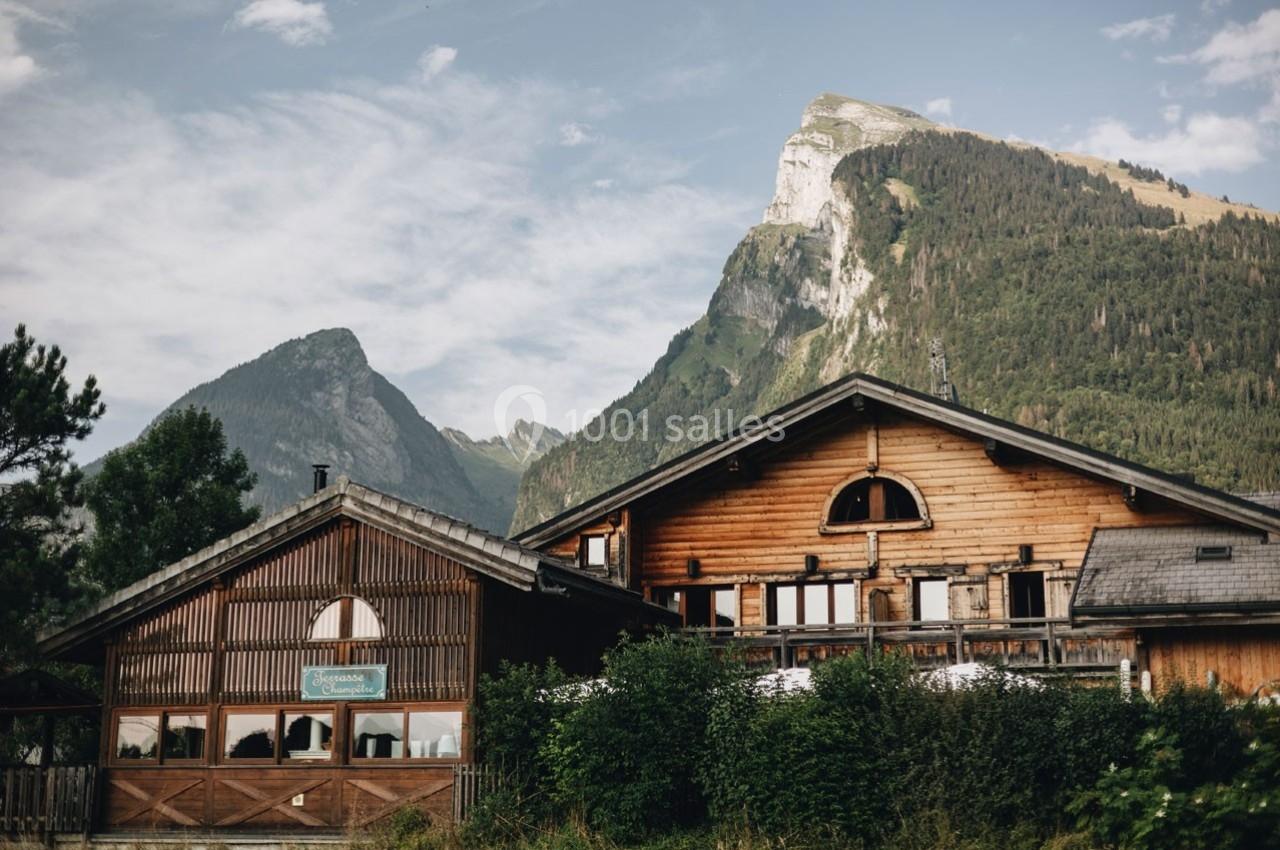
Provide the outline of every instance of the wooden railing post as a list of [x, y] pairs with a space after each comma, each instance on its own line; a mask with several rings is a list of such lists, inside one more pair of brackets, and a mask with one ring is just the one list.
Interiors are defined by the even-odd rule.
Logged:
[[1055, 623], [1051, 620], [1046, 620], [1048, 647], [1049, 656], [1048, 661], [1051, 669], [1056, 669], [1057, 665], [1058, 649], [1055, 636]]
[[963, 627], [961, 624], [955, 624], [954, 627], [956, 658], [956, 664], [964, 664]]

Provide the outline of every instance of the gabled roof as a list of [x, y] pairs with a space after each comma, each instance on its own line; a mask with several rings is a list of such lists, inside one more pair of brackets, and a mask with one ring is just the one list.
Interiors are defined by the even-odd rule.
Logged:
[[774, 442], [815, 417], [857, 397], [980, 439], [997, 441], [998, 446], [1121, 484], [1190, 508], [1216, 520], [1280, 534], [1280, 510], [1073, 443], [861, 373], [854, 373], [760, 417], [764, 424], [736, 431], [692, 450], [514, 536], [515, 540], [530, 546], [540, 546], [699, 471], [707, 469], [771, 438]]
[[575, 566], [452, 518], [357, 484], [342, 476], [332, 485], [102, 599], [63, 626], [41, 633], [38, 647], [44, 655], [56, 657], [130, 619], [244, 563], [281, 542], [339, 516], [348, 516], [455, 559], [466, 567], [521, 590], [562, 594], [575, 591], [590, 594], [600, 602], [635, 606], [665, 619], [667, 611], [644, 601], [639, 594], [586, 573]]
[[[1267, 543], [1264, 535], [1221, 526], [1097, 529], [1085, 557], [1071, 607], [1072, 616], [1084, 619], [1135, 619], [1157, 617], [1164, 620], [1181, 616], [1228, 615], [1280, 613], [1280, 543]], [[1229, 556], [1221, 559], [1198, 558], [1198, 547], [1229, 547]]]

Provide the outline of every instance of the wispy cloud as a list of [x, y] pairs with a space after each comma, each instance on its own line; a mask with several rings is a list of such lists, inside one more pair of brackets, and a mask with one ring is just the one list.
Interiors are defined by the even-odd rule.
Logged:
[[1255, 123], [1246, 118], [1223, 116], [1208, 112], [1194, 114], [1182, 125], [1173, 127], [1162, 133], [1146, 135], [1135, 134], [1127, 124], [1115, 119], [1103, 119], [1093, 125], [1083, 139], [1072, 145], [1071, 149], [1113, 160], [1123, 158], [1156, 167], [1171, 175], [1194, 176], [1212, 170], [1239, 172], [1264, 161], [1262, 135]]
[[419, 69], [421, 78], [425, 83], [445, 71], [456, 59], [458, 55], [458, 50], [448, 46], [435, 45], [423, 53], [419, 61]]
[[258, 29], [274, 34], [287, 44], [297, 47], [325, 43], [332, 34], [332, 27], [325, 4], [321, 2], [305, 2], [301, 0], [252, 0], [238, 10], [232, 18], [232, 24], [237, 27]]
[[651, 100], [670, 100], [687, 97], [705, 96], [714, 93], [723, 83], [729, 72], [729, 63], [722, 61], [713, 61], [704, 63], [670, 67], [648, 79], [642, 86], [641, 97]]
[[[114, 409], [156, 410], [185, 390], [291, 336], [338, 324], [356, 330], [376, 367], [392, 375], [430, 419], [483, 432], [491, 428], [491, 400], [511, 383], [534, 383], [544, 390], [554, 419], [569, 408], [605, 403], [630, 387], [678, 329], [702, 312], [727, 249], [756, 212], [746, 199], [627, 168], [644, 150], [594, 146], [600, 168], [577, 182], [538, 179], [561, 140], [561, 127], [590, 110], [596, 94], [536, 79], [498, 80], [453, 69], [426, 82], [414, 67], [396, 84], [362, 83], [264, 94], [228, 109], [172, 113], [132, 91], [84, 87], [0, 113], [0, 302], [41, 337], [62, 342], [75, 366], [96, 372]], [[606, 192], [590, 180], [615, 178]]]
[[950, 97], [940, 97], [928, 101], [924, 107], [925, 114], [948, 118], [952, 116], [952, 101]]
[[593, 133], [592, 128], [588, 125], [576, 122], [570, 122], [560, 125], [560, 145], [568, 147], [575, 147], [592, 143], [597, 141], [597, 136]]
[[1194, 63], [1206, 66], [1206, 80], [1211, 83], [1228, 85], [1265, 80], [1275, 81], [1280, 72], [1280, 8], [1265, 11], [1254, 21], [1245, 25], [1229, 22], [1204, 45], [1191, 53], [1162, 57], [1165, 62]]
[[1137, 19], [1105, 26], [1100, 30], [1104, 37], [1111, 40], [1149, 40], [1155, 42], [1162, 42], [1167, 40], [1171, 35], [1176, 19], [1176, 14], [1170, 13], [1162, 15]]
[[24, 23], [38, 23], [51, 26], [57, 25], [54, 20], [37, 13], [25, 5], [0, 0], [0, 98], [32, 82], [42, 71], [35, 58], [26, 51], [19, 38], [19, 26]]

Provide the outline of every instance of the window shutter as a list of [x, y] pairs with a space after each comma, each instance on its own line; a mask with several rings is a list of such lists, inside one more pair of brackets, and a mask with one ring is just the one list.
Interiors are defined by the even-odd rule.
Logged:
[[886, 622], [890, 620], [890, 596], [889, 591], [883, 588], [877, 588], [870, 591], [868, 596], [869, 618], [872, 622]]
[[951, 618], [956, 619], [984, 619], [989, 616], [988, 595], [988, 579], [986, 575], [976, 576], [954, 576], [950, 581], [951, 607]]
[[1069, 616], [1070, 601], [1078, 576], [1078, 570], [1059, 570], [1046, 573], [1046, 616], [1053, 618], [1060, 618]]

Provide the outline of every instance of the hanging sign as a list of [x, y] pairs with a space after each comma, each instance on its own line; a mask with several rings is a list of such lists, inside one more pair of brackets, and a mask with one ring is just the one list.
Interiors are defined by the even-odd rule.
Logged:
[[305, 700], [331, 701], [338, 700], [385, 700], [387, 696], [387, 665], [351, 665], [347, 666], [306, 666], [302, 667], [301, 698]]

